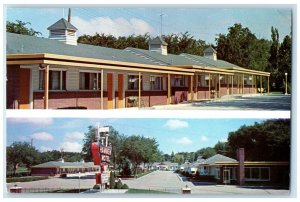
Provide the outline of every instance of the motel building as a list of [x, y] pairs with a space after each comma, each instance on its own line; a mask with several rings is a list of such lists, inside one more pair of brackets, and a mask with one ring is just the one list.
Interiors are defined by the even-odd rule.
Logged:
[[[237, 152], [237, 160], [220, 154], [217, 154], [207, 159], [197, 162], [197, 167], [196, 171], [198, 172], [201, 179], [213, 179], [217, 182], [222, 184], [255, 185], [259, 184], [262, 185], [271, 185], [288, 186], [289, 182], [289, 170], [290, 170], [288, 162], [260, 161], [244, 161], [244, 149], [239, 149]], [[187, 172], [192, 176], [196, 174], [192, 168], [194, 167], [192, 163], [191, 166], [187, 168]]]
[[227, 95], [240, 94], [269, 93], [269, 81], [270, 73], [243, 68], [225, 61], [217, 59], [217, 53], [211, 46], [204, 51], [204, 56], [200, 56], [183, 53], [179, 55], [168, 54], [167, 48], [168, 44], [158, 36], [150, 41], [148, 51], [131, 47], [121, 50], [77, 43], [76, 31], [78, 29], [65, 19], [61, 19], [49, 27], [49, 38], [44, 38], [10, 33], [6, 33], [6, 65], [6, 72], [7, 80], [6, 89], [7, 109], [109, 109], [135, 107], [141, 108], [157, 105], [175, 104], [186, 101], [220, 98]]
[[71, 174], [86, 173], [95, 173], [100, 171], [100, 167], [92, 162], [83, 162], [85, 161], [77, 162], [65, 162], [62, 160], [58, 161], [53, 161], [47, 162], [33, 166], [31, 168], [31, 175], [34, 176], [61, 176], [65, 175], [66, 176]]

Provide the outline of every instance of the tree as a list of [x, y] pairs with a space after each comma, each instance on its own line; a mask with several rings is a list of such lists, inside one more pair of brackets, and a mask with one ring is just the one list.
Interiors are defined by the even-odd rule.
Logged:
[[36, 36], [42, 34], [39, 32], [34, 30], [34, 29], [26, 27], [27, 23], [28, 25], [32, 24], [28, 22], [23, 22], [19, 20], [16, 20], [16, 22], [12, 22], [8, 21], [6, 23], [6, 31], [12, 33], [22, 34], [25, 35]]
[[256, 70], [264, 71], [268, 65], [269, 52], [270, 46], [270, 42], [266, 40], [262, 39], [257, 39], [257, 37], [253, 34], [249, 28], [245, 27], [237, 23], [232, 26], [228, 28], [228, 34], [219, 34], [216, 40], [217, 46], [216, 46], [218, 58], [232, 63], [242, 67], [245, 67]]
[[[280, 46], [278, 53], [278, 75], [280, 82], [279, 84], [278, 84], [284, 93], [285, 89], [285, 73], [288, 73], [287, 82], [290, 83], [291, 81], [291, 77], [292, 61], [291, 63], [292, 57], [292, 41], [290, 36], [288, 34], [284, 39]], [[280, 85], [281, 83], [281, 87]]]
[[280, 44], [279, 41], [279, 36], [278, 29], [273, 27], [271, 29], [271, 33], [272, 43], [270, 49], [270, 55], [269, 60], [268, 58], [269, 64], [267, 69], [270, 73], [271, 71], [270, 81], [272, 90], [278, 90], [279, 86], [278, 85], [280, 81], [278, 65], [278, 56]]
[[250, 53], [253, 49], [250, 47], [255, 43], [257, 39], [255, 35], [246, 27], [244, 27], [240, 24], [237, 23], [233, 25], [234, 26], [228, 28], [228, 35], [220, 34], [216, 40], [217, 44], [217, 53], [218, 58], [222, 59], [240, 66], [243, 67], [250, 67], [251, 60], [250, 56], [251, 54]]
[[10, 167], [11, 164], [13, 168], [13, 174], [16, 175], [16, 172], [18, 167], [21, 163], [25, 165], [28, 169], [39, 160], [39, 154], [37, 150], [28, 143], [26, 142], [14, 142], [14, 143], [6, 148], [7, 160], [7, 167]]
[[203, 148], [199, 150], [196, 152], [197, 156], [200, 155], [204, 157], [202, 158], [208, 158], [216, 154], [216, 152], [214, 148], [210, 147], [205, 147], [207, 148]]
[[94, 142], [95, 141], [96, 129], [95, 127], [91, 126], [88, 127], [88, 132], [84, 134], [84, 137], [83, 142], [84, 142], [82, 150], [83, 156], [85, 161], [93, 161], [93, 159], [91, 151], [91, 146], [92, 142]]
[[228, 144], [229, 143], [225, 142], [218, 141], [214, 147], [214, 149], [218, 155], [219, 154], [226, 155], [228, 152]]
[[251, 126], [245, 126], [240, 127], [237, 131], [229, 133], [228, 140], [229, 152], [229, 156], [236, 159], [236, 150], [239, 148], [245, 148], [245, 160], [250, 161], [290, 161], [290, 136], [291, 132], [289, 119], [279, 119], [277, 120], [269, 120], [262, 123], [256, 123]]

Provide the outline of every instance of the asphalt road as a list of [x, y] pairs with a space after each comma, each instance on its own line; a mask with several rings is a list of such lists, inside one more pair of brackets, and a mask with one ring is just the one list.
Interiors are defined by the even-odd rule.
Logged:
[[257, 95], [245, 95], [243, 96], [227, 96], [221, 99], [214, 100], [194, 101], [190, 103], [179, 104], [175, 105], [171, 105], [155, 106], [151, 109], [174, 110], [183, 110], [187, 109], [190, 110], [280, 110], [287, 111], [291, 110], [291, 95], [261, 95], [263, 96]]

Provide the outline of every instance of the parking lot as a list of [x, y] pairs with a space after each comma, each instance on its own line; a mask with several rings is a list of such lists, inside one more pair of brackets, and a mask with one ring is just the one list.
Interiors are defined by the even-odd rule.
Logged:
[[253, 95], [247, 95], [239, 96], [241, 95], [231, 96], [226, 96], [220, 99], [212, 100], [208, 100], [194, 101], [186, 103], [171, 105], [154, 106], [152, 109], [169, 110], [291, 110], [291, 95], [266, 95], [268, 94], [261, 95], [257, 94]]
[[[173, 193], [173, 194], [177, 194], [181, 193], [181, 189], [185, 187], [191, 188], [191, 193], [201, 196], [228, 195], [258, 195], [262, 196], [265, 195], [288, 196], [289, 190], [276, 189], [259, 187], [240, 187], [233, 185], [222, 185], [203, 183], [195, 183], [182, 179], [178, 174], [171, 171], [155, 171], [137, 179], [126, 180], [122, 180], [122, 182], [127, 184], [130, 188], [139, 189], [154, 190]], [[16, 184], [21, 187], [25, 189], [78, 189], [79, 187], [82, 189], [89, 189], [93, 187], [95, 183], [95, 179], [91, 177], [81, 178], [82, 179], [71, 177], [73, 178], [51, 178], [46, 180], [34, 181], [30, 182], [10, 183], [7, 184], [7, 190]]]

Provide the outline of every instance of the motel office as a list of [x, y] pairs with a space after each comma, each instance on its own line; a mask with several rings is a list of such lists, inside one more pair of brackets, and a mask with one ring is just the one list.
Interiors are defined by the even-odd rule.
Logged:
[[184, 101], [219, 98], [226, 95], [258, 93], [269, 92], [269, 79], [270, 73], [243, 68], [222, 60], [217, 60], [217, 53], [211, 46], [205, 50], [204, 56], [185, 54], [175, 55], [167, 53], [167, 45], [159, 36], [149, 42], [149, 50], [145, 50], [129, 47], [123, 50], [114, 49], [77, 43], [76, 33], [77, 28], [65, 19], [61, 19], [49, 27], [49, 38], [43, 38], [10, 33], [6, 35], [7, 44], [6, 48], [7, 54], [6, 62], [7, 66], [6, 72], [7, 76], [7, 109], [49, 109], [72, 108], [97, 109], [107, 109], [133, 107], [150, 107], [156, 105], [176, 104]]

